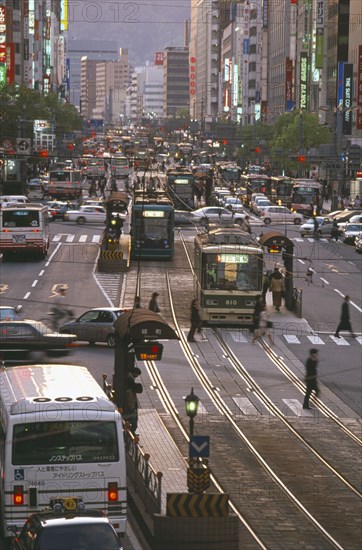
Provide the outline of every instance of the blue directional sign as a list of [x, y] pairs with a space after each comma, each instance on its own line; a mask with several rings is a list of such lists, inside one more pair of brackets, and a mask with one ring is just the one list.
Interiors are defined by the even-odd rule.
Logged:
[[204, 458], [209, 457], [210, 449], [210, 436], [202, 436], [192, 436], [189, 446], [189, 458], [203, 457]]

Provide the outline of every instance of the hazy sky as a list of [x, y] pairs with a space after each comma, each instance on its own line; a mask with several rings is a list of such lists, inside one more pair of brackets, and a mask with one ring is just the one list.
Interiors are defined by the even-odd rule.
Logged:
[[154, 61], [154, 52], [162, 50], [168, 46], [184, 46], [184, 19], [190, 19], [191, 0], [147, 0], [133, 1], [119, 0], [103, 1], [69, 0], [69, 39], [88, 39], [113, 40], [117, 41], [119, 47], [128, 48], [130, 61], [134, 65], [143, 65], [147, 60]]

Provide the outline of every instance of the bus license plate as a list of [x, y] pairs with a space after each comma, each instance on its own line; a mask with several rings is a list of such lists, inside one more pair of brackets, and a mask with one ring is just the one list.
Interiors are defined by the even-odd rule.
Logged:
[[26, 236], [24, 235], [13, 235], [12, 238], [13, 242], [16, 243], [25, 243], [26, 241]]

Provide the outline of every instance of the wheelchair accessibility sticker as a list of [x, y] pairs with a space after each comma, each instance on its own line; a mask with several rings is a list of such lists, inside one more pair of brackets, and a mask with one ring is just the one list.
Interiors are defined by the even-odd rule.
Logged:
[[24, 480], [24, 469], [15, 469], [14, 476], [14, 480], [17, 481]]

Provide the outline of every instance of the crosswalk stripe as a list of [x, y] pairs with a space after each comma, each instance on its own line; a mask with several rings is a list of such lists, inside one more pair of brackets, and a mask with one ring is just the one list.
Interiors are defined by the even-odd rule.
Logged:
[[54, 242], [59, 242], [61, 240], [62, 236], [63, 235], [58, 234], [54, 236], [53, 239]]
[[333, 335], [329, 335], [330, 338], [338, 345], [345, 346], [349, 346], [350, 344], [342, 337], [340, 337], [338, 338]]
[[317, 335], [308, 335], [307, 337], [311, 342], [312, 344], [317, 345], [325, 345], [325, 342]]
[[232, 397], [233, 400], [236, 405], [243, 414], [247, 416], [251, 415], [255, 416], [259, 415], [259, 412], [251, 402], [248, 398], [242, 397]]
[[92, 242], [95, 243], [99, 243], [100, 239], [101, 239], [101, 235], [94, 235], [92, 238]]
[[247, 343], [248, 341], [248, 340], [244, 334], [241, 333], [243, 332], [233, 332], [232, 331], [231, 336], [235, 342], [240, 343]]
[[304, 239], [302, 238], [295, 238], [291, 240], [295, 240], [297, 242], [304, 242]]
[[67, 235], [66, 240], [67, 243], [70, 243], [74, 241], [75, 237], [75, 235]]
[[304, 412], [302, 405], [298, 399], [283, 399], [282, 401], [287, 405], [296, 416], [302, 416]]
[[284, 335], [285, 340], [286, 338], [287, 343], [292, 344], [299, 344], [301, 343], [297, 336], [295, 335]]
[[79, 242], [86, 242], [88, 236], [86, 235], [81, 235], [79, 239]]
[[362, 345], [362, 336], [358, 336], [355, 340], [360, 344]]

